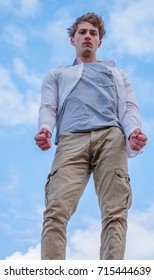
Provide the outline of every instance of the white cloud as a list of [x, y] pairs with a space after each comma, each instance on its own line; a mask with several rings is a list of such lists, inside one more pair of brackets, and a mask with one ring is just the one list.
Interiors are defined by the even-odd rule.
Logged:
[[126, 258], [129, 259], [154, 259], [154, 241], [153, 243], [154, 237], [154, 222], [153, 218], [154, 212], [154, 205], [152, 205], [145, 211], [132, 211], [129, 219], [128, 238], [127, 243]]
[[24, 187], [22, 180], [24, 178], [17, 171], [12, 169], [7, 175], [8, 181], [7, 183], [1, 183], [0, 186], [1, 191], [0, 196], [1, 201], [5, 201], [5, 207], [1, 207], [0, 216], [0, 227], [2, 236], [9, 238], [19, 245], [22, 244], [29, 246], [32, 244], [37, 244], [40, 239], [41, 228], [42, 222], [42, 215], [44, 208], [40, 202], [41, 199], [37, 191], [30, 191], [28, 195], [28, 200], [30, 197], [30, 201], [34, 201], [28, 203], [28, 208], [24, 206], [24, 200], [27, 201], [27, 196], [26, 192], [22, 200], [21, 197]]
[[23, 254], [20, 252], [16, 252], [11, 255], [11, 256], [6, 258], [6, 260], [39, 260], [40, 258], [40, 244], [36, 245], [36, 247], [30, 247], [26, 253], [24, 254]]
[[[154, 222], [153, 217], [154, 209], [154, 205], [150, 205], [152, 206], [147, 209], [142, 211], [134, 211], [132, 210], [128, 220], [128, 228], [127, 243], [126, 250], [125, 259], [135, 260], [150, 259], [154, 259]], [[99, 246], [100, 226], [100, 222], [96, 221], [89, 217], [88, 218], [88, 223], [86, 223], [86, 227], [83, 229], [78, 229], [74, 231], [71, 235], [67, 250], [67, 259], [76, 259], [80, 260], [87, 259], [99, 259]], [[40, 259], [40, 245], [38, 244], [35, 248], [30, 247], [26, 253], [16, 252], [10, 256], [7, 257], [7, 260], [28, 259]]]
[[16, 194], [16, 190], [20, 182], [21, 177], [21, 173], [17, 170], [15, 168], [11, 168], [7, 170], [7, 176], [8, 180], [7, 183], [3, 183], [1, 179], [0, 186], [1, 191], [0, 194], [0, 198], [4, 198], [5, 196], [5, 199], [9, 197], [10, 197], [10, 192], [11, 194], [11, 198], [12, 196], [12, 192], [14, 196], [15, 192]]
[[[69, 42], [70, 40], [67, 33], [67, 29], [72, 23], [74, 19], [72, 19], [71, 13], [71, 9], [73, 9], [73, 5], [69, 7], [60, 9], [57, 13], [56, 17], [52, 21], [48, 23], [46, 27], [41, 33], [42, 38], [44, 39], [51, 44], [52, 48], [52, 63], [56, 65], [56, 66], [65, 64], [66, 63], [68, 64], [72, 57], [74, 58], [75, 54], [74, 52], [74, 48], [72, 46], [71, 47]], [[40, 32], [39, 35], [40, 37]]]
[[151, 0], [144, 1], [144, 0], [138, 1], [133, 1], [128, 2], [124, 1], [124, 3], [118, 1], [119, 5], [115, 5], [110, 17], [110, 21], [109, 28], [111, 33], [109, 36], [111, 39], [112, 46], [116, 46], [116, 47], [120, 52], [124, 52], [139, 56], [144, 55], [150, 55], [154, 54], [154, 47], [153, 49], [154, 41], [154, 35], [153, 31], [154, 17], [153, 1]]
[[18, 27], [13, 25], [6, 25], [4, 29], [2, 34], [1, 39], [17, 49], [24, 49], [26, 48], [27, 38], [26, 34]]
[[39, 89], [40, 85], [41, 81], [42, 83], [42, 78], [40, 74], [37, 74], [32, 71], [34, 70], [30, 71], [25, 64], [22, 59], [18, 58], [15, 58], [14, 61], [14, 71], [17, 76], [28, 84], [36, 88], [37, 89]]
[[[0, 69], [0, 78], [1, 76], [0, 83], [0, 123], [4, 125], [8, 125], [29, 124], [37, 124], [38, 111], [40, 99], [40, 92], [41, 78], [39, 84], [39, 76], [33, 73], [29, 73], [26, 67], [22, 61], [18, 60], [15, 63], [15, 68], [16, 74], [18, 74], [21, 78], [25, 79], [27, 83], [27, 87], [25, 91], [20, 92], [15, 83], [10, 72], [5, 68], [1, 66]], [[21, 69], [21, 73], [19, 75], [19, 69]], [[25, 78], [24, 76], [25, 73]]]
[[17, 8], [17, 11], [18, 15], [28, 17], [26, 16], [30, 16], [34, 17], [36, 13], [38, 13], [40, 10], [40, 1], [38, 0], [19, 0], [18, 2], [19, 8]]
[[4, 9], [10, 9], [12, 6], [12, 1], [10, 0], [1, 0], [0, 3], [0, 7]]
[[67, 258], [70, 259], [99, 259], [99, 250], [100, 230], [100, 222], [96, 221], [90, 217], [86, 217], [85, 222], [85, 229], [79, 229], [75, 230], [73, 234], [71, 233], [70, 239], [68, 243], [67, 254]]
[[[150, 163], [151, 162], [152, 165], [152, 161], [154, 157], [154, 118], [149, 118], [145, 120], [144, 118], [142, 121], [142, 125], [144, 133], [146, 134], [148, 138], [148, 142], [147, 143], [148, 147], [150, 147], [149, 151], [149, 155], [151, 159]], [[151, 146], [152, 144], [152, 148]]]
[[13, 0], [15, 1], [9, 0], [1, 0], [0, 3], [0, 7], [5, 11], [10, 12], [20, 17], [34, 17], [40, 10], [40, 1], [38, 0]]

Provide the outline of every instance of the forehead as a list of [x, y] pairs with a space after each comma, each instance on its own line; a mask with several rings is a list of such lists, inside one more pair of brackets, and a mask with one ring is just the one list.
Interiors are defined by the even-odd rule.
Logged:
[[88, 22], [83, 22], [79, 23], [77, 27], [77, 31], [81, 29], [92, 30], [94, 30], [98, 32], [98, 28], [96, 27], [92, 24]]

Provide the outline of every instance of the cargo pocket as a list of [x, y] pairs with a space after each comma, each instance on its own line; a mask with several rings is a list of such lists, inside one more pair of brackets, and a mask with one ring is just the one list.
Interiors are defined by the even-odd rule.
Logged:
[[132, 192], [130, 182], [130, 178], [128, 174], [123, 170], [119, 169], [118, 169], [116, 170], [115, 171], [115, 185], [114, 196], [116, 200], [117, 198], [117, 202], [121, 204], [121, 205], [125, 205], [129, 208], [131, 206], [132, 202]]
[[53, 181], [54, 177], [56, 174], [58, 170], [54, 170], [54, 168], [49, 174], [47, 178], [47, 181], [45, 187], [45, 206], [47, 207], [49, 201], [53, 195], [54, 191], [54, 184], [52, 184], [52, 179]]
[[47, 178], [47, 181], [45, 187], [45, 206], [47, 206], [48, 202], [48, 195], [49, 189], [49, 185], [51, 174], [49, 174]]

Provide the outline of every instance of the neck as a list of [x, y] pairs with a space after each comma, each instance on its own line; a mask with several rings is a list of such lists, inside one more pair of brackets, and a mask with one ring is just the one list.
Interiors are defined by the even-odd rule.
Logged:
[[85, 56], [77, 55], [77, 60], [78, 58], [81, 62], [85, 63], [96, 62], [96, 56], [87, 56], [89, 55]]
[[96, 62], [96, 59], [83, 58], [81, 59], [80, 57], [80, 61], [82, 61], [84, 63]]

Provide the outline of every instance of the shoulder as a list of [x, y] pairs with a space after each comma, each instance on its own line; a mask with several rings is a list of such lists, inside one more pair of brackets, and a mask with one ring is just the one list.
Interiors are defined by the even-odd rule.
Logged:
[[108, 69], [112, 70], [112, 71], [115, 75], [117, 73], [123, 76], [123, 78], [126, 74], [124, 70], [116, 66], [116, 64], [114, 60], [100, 60], [97, 62], [100, 62], [104, 64]]
[[112, 72], [114, 75], [122, 78], [124, 82], [129, 81], [129, 79], [128, 75], [124, 69], [117, 67], [114, 61], [112, 60], [106, 60], [108, 61], [103, 61], [103, 62], [106, 66], [112, 70]]
[[63, 71], [69, 67], [69, 65], [67, 66], [60, 66], [56, 68], [50, 69], [48, 71], [45, 75], [43, 81], [44, 79], [44, 83], [46, 81], [50, 81], [58, 78], [59, 76], [60, 75], [61, 75]]
[[66, 65], [64, 66], [60, 66], [56, 68], [52, 69], [51, 69], [48, 71], [46, 76], [55, 76], [55, 77], [60, 74], [64, 72], [65, 70], [70, 69], [75, 65]]

